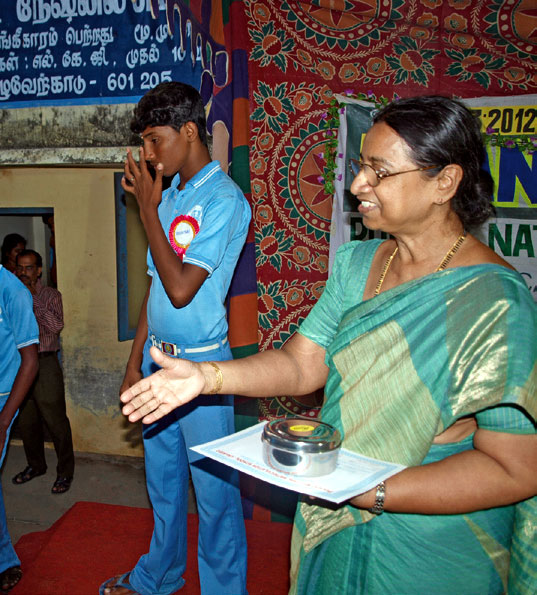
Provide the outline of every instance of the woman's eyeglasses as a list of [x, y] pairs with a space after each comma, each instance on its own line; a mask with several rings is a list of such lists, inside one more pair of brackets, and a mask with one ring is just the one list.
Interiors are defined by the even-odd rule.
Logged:
[[355, 178], [360, 172], [363, 172], [367, 182], [371, 187], [375, 187], [379, 185], [382, 180], [389, 177], [412, 172], [430, 170], [439, 167], [435, 165], [423, 167], [392, 173], [377, 170], [372, 166], [360, 160], [350, 158], [348, 164]]

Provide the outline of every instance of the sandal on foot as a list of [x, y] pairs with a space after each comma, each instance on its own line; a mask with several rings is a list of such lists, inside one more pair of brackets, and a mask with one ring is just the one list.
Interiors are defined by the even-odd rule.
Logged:
[[4, 592], [8, 592], [19, 582], [22, 577], [22, 571], [20, 566], [14, 566], [7, 569], [0, 573], [0, 590]]
[[46, 471], [39, 472], [32, 467], [28, 465], [24, 470], [15, 475], [12, 479], [12, 484], [19, 485], [27, 482], [38, 476], [45, 475]]
[[[99, 589], [99, 595], [108, 595], [105, 591], [105, 589], [109, 589], [109, 595], [112, 595], [113, 595], [115, 588], [124, 588], [129, 590], [132, 595], [139, 595], [137, 591], [133, 588], [129, 581], [130, 575], [130, 571], [123, 574], [109, 579], [102, 584]], [[116, 581], [114, 585], [110, 585], [110, 583], [115, 580]]]
[[67, 492], [70, 488], [73, 477], [64, 477], [58, 476], [55, 481], [52, 487], [51, 492], [54, 494], [61, 494]]

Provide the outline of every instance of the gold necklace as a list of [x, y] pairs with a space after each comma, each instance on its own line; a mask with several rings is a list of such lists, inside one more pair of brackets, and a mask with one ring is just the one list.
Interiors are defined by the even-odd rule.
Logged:
[[[466, 231], [463, 231], [446, 254], [440, 264], [434, 272], [437, 272], [445, 269], [455, 254], [460, 248], [466, 238]], [[398, 247], [397, 245], [392, 254], [388, 258], [385, 263], [382, 271], [377, 283], [374, 293], [375, 296], [379, 294], [386, 275], [394, 258], [398, 251]]]

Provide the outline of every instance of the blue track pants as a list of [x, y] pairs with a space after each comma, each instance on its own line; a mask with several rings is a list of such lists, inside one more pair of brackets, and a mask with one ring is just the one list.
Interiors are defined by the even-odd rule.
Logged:
[[[192, 452], [189, 447], [222, 437], [234, 432], [233, 396], [227, 395], [210, 395], [199, 397], [187, 405], [179, 408], [154, 424], [144, 426], [143, 433], [147, 487], [153, 508], [155, 525], [148, 554], [142, 556], [130, 575], [130, 583], [141, 595], [169, 595], [184, 585], [183, 573], [186, 567], [187, 547], [186, 532], [189, 467], [194, 487], [199, 515], [198, 560], [201, 595], [242, 595], [246, 593], [246, 562], [247, 552], [244, 523], [238, 481], [238, 473], [233, 469]], [[231, 359], [231, 352], [227, 343], [213, 351], [187, 355], [188, 359], [202, 361], [210, 360], [219, 361]], [[149, 340], [145, 345], [142, 371], [145, 377], [158, 369], [150, 357]]]

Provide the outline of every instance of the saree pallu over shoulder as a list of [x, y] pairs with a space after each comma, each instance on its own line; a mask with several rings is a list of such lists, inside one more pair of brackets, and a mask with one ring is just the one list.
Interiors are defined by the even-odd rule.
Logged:
[[[435, 437], [458, 419], [500, 405], [515, 407], [535, 423], [537, 416], [537, 308], [524, 281], [518, 273], [499, 265], [487, 264], [446, 270], [399, 286], [351, 308], [343, 314], [336, 334], [327, 349], [328, 378], [325, 390], [325, 402], [321, 412], [322, 420], [338, 428], [344, 437], [343, 447], [361, 454], [410, 466], [419, 465], [427, 455]], [[345, 528], [365, 522], [373, 517], [367, 512], [345, 505], [336, 510], [302, 503], [298, 509], [295, 521], [295, 556], [298, 548], [308, 552], [332, 535]], [[520, 521], [528, 527], [528, 518]]]
[[537, 342], [537, 308], [523, 279], [514, 271], [495, 265], [481, 265], [443, 271], [400, 286], [355, 306], [343, 314], [337, 333], [326, 352], [330, 370], [325, 390], [326, 400], [322, 412], [323, 420], [338, 426], [344, 433], [345, 448], [406, 465], [418, 465], [426, 455], [435, 436], [460, 418], [499, 404], [516, 406], [526, 411], [535, 420], [537, 416], [536, 380]]

